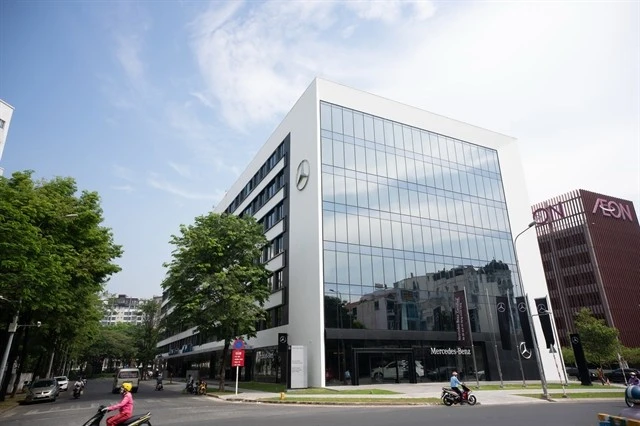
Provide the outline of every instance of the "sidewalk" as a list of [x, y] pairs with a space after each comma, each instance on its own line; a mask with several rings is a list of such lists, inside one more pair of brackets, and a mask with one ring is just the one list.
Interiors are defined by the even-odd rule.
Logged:
[[[440, 398], [443, 386], [447, 383], [422, 383], [418, 384], [385, 384], [353, 386], [331, 386], [326, 388], [338, 391], [360, 389], [358, 390], [379, 389], [397, 392], [397, 394], [342, 394], [338, 393], [330, 394], [297, 394], [293, 390], [286, 393], [284, 403], [288, 398], [305, 399], [319, 403], [324, 399], [343, 399], [346, 403], [350, 399], [374, 398], [378, 400], [382, 399], [423, 398]], [[503, 390], [482, 390], [483, 385], [499, 385], [499, 382], [482, 382], [479, 390], [475, 390], [473, 384], [471, 384], [472, 391], [481, 405], [543, 404], [551, 402], [578, 401], [560, 398], [545, 400], [520, 395], [524, 394], [531, 395], [542, 395], [542, 389], [533, 387], [538, 383], [530, 382], [527, 388]], [[253, 390], [242, 390], [240, 383], [238, 394], [214, 395], [218, 398], [226, 401], [249, 402], [260, 402], [268, 399], [281, 398], [279, 393], [262, 392]], [[570, 388], [566, 389], [567, 394], [584, 392], [597, 393], [619, 393], [622, 400], [624, 388], [619, 386], [612, 386], [603, 388], [593, 387]], [[563, 389], [549, 389], [550, 394], [561, 394]], [[522, 382], [505, 382], [505, 384], [518, 385]], [[226, 386], [227, 390], [235, 391], [235, 386]], [[598, 400], [598, 398], [584, 399], [585, 402]]]

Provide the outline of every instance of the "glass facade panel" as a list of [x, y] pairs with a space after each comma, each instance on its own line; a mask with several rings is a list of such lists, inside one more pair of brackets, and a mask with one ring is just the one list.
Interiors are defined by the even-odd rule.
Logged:
[[325, 318], [327, 327], [434, 331], [453, 330], [452, 315], [453, 292], [465, 288], [475, 331], [489, 331], [490, 325], [484, 314], [496, 296], [517, 296], [513, 247], [497, 153], [491, 149], [344, 108], [321, 103], [322, 155], [322, 179], [325, 300], [340, 298], [343, 309], [350, 311], [346, 320], [336, 322], [336, 301]]

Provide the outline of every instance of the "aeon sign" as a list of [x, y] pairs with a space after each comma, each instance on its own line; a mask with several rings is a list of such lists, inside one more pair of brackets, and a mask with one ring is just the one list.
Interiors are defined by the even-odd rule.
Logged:
[[543, 207], [536, 209], [533, 213], [533, 218], [537, 225], [542, 225], [550, 223], [556, 220], [561, 219], [565, 217], [565, 213], [562, 204], [558, 202], [558, 204]]
[[617, 219], [628, 220], [633, 221], [633, 217], [631, 212], [631, 208], [629, 204], [623, 204], [615, 201], [598, 198], [595, 203], [593, 209], [592, 213], [596, 213], [600, 209], [602, 216], [612, 217]]

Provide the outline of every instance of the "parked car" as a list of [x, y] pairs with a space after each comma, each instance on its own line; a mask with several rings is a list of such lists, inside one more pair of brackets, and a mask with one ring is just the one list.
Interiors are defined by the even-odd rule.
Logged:
[[[640, 370], [634, 369], [623, 369], [619, 368], [615, 370], [610, 371], [612, 372], [605, 373], [605, 377], [607, 377], [610, 382], [620, 383], [624, 383], [629, 380], [630, 376], [629, 373], [634, 372], [640, 377]], [[625, 379], [626, 376], [626, 381]]]
[[54, 377], [49, 379], [40, 379], [35, 381], [28, 387], [26, 396], [25, 401], [28, 402], [42, 401], [45, 400], [55, 401], [59, 395], [59, 387], [57, 382]]
[[[381, 383], [384, 380], [396, 380], [396, 362], [392, 361], [383, 367], [374, 368], [371, 372], [371, 378]], [[397, 372], [400, 378], [408, 378], [409, 376], [408, 361], [404, 360], [400, 360], [397, 364]], [[421, 361], [415, 361], [416, 374], [419, 378], [424, 376], [424, 368]]]
[[[569, 378], [573, 377], [578, 380], [579, 380], [579, 369], [576, 367], [567, 367], [566, 369], [567, 375]], [[599, 380], [598, 377], [596, 370], [592, 369], [589, 369], [590, 377], [591, 381], [595, 381]]]
[[68, 389], [68, 385], [69, 379], [65, 376], [57, 376], [53, 378], [57, 381], [60, 391], [67, 391]]

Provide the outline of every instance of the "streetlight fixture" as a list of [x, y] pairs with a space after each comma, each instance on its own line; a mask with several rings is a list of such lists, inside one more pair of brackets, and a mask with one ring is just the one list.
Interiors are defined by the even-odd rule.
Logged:
[[533, 340], [533, 343], [537, 366], [539, 372], [544, 398], [548, 400], [548, 391], [546, 379], [542, 365], [539, 347], [529, 303], [528, 295], [525, 293], [522, 278], [516, 244], [519, 237], [537, 224], [534, 220], [527, 225], [527, 228], [520, 232], [514, 239], [514, 252], [519, 284], [522, 295], [524, 296], [527, 308], [527, 313], [529, 321], [529, 325]]

